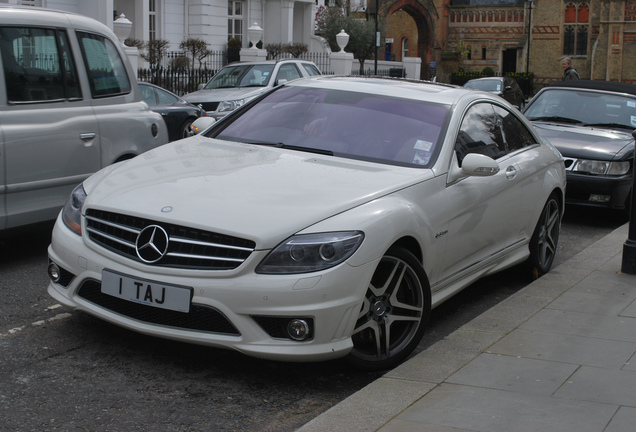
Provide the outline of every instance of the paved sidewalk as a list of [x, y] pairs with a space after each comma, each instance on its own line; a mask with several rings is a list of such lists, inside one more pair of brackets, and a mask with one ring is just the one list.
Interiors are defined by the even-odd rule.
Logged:
[[628, 228], [626, 224], [456, 331], [300, 428], [297, 432], [355, 432], [359, 431], [408, 432], [414, 431], [447, 432], [451, 431], [518, 432], [532, 431], [603, 432], [634, 431], [636, 425], [636, 276], [620, 273], [623, 244], [628, 237]]

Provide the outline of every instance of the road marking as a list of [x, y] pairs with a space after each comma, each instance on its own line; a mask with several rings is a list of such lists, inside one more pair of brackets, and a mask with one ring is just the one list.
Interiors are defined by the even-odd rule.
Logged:
[[[50, 318], [43, 320], [39, 320], [34, 322], [29, 325], [33, 326], [41, 326], [53, 322], [65, 319], [70, 317], [73, 315], [70, 313], [60, 313]], [[9, 329], [7, 333], [0, 333], [0, 339], [6, 337], [15, 335], [19, 333], [28, 327], [27, 325], [10, 329]], [[58, 304], [46, 308], [46, 312], [47, 311], [53, 310], [63, 306]]]

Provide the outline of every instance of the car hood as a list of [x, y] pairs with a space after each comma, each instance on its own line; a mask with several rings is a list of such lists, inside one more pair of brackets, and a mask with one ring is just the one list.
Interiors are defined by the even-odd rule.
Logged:
[[205, 102], [218, 102], [228, 100], [249, 99], [257, 96], [265, 92], [269, 87], [235, 87], [233, 88], [227, 88], [206, 90], [204, 89], [189, 93], [183, 96], [183, 99], [190, 103], [195, 104]]
[[558, 125], [539, 122], [533, 122], [533, 125], [542, 138], [546, 139], [558, 149], [564, 157], [580, 158], [596, 160], [611, 160], [615, 158], [617, 154], [624, 153], [625, 150], [633, 141], [631, 134], [607, 129], [601, 129], [594, 127], [585, 127], [569, 125]]
[[101, 171], [86, 181], [84, 185], [88, 196], [84, 208], [94, 208], [192, 227], [250, 239], [256, 242], [258, 248], [270, 249], [289, 236], [322, 220], [412, 184], [434, 176], [431, 170], [384, 165], [289, 150], [222, 141], [197, 136], [157, 148], [129, 161]]

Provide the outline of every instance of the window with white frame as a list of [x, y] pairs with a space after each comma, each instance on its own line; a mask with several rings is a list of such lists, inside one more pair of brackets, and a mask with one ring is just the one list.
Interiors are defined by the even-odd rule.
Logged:
[[228, 0], [228, 39], [233, 38], [237, 39], [242, 40], [243, 28], [243, 22], [244, 18], [243, 14], [244, 8], [244, 3], [241, 1]]
[[402, 60], [407, 57], [408, 57], [409, 51], [409, 41], [406, 37], [402, 39], [402, 45], [401, 50]]

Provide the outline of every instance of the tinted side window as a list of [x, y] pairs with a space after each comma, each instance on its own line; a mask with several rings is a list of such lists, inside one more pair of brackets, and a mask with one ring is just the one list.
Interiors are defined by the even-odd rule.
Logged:
[[317, 67], [312, 64], [306, 63], [302, 63], [302, 65], [309, 75], [310, 76], [312, 76], [321, 75], [321, 74]]
[[141, 94], [142, 100], [148, 104], [148, 105], [153, 106], [157, 104], [156, 96], [153, 88], [149, 86], [143, 85], [139, 85], [140, 90]]
[[175, 96], [165, 91], [161, 90], [157, 90], [157, 95], [159, 104], [167, 105], [176, 103], [179, 100]]
[[294, 64], [285, 64], [280, 67], [277, 77], [277, 80], [286, 79], [284, 80], [290, 81], [301, 77], [300, 73]]
[[0, 32], [0, 48], [2, 52], [2, 59], [9, 102], [17, 103], [26, 102], [60, 101], [81, 98], [81, 92], [75, 65], [68, 41], [67, 33], [62, 30], [25, 27], [1, 27]]
[[521, 121], [509, 111], [501, 107], [495, 106], [494, 108], [496, 113], [501, 119], [501, 124], [503, 136], [508, 152], [512, 152], [537, 143], [531, 133]]
[[502, 135], [499, 118], [495, 113], [491, 104], [485, 103], [480, 103], [469, 108], [462, 122], [456, 142], [455, 149], [460, 166], [465, 154], [474, 153], [483, 154], [495, 159], [505, 155], [506, 151]]
[[98, 35], [81, 32], [77, 32], [83, 52], [87, 73], [93, 97], [99, 97], [112, 96], [127, 93], [131, 91], [131, 85], [127, 75], [124, 63], [117, 50], [110, 40]]

